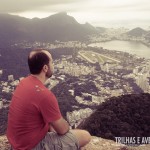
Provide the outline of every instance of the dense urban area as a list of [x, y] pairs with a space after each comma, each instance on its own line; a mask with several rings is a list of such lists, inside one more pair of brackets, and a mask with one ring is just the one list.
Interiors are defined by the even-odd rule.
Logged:
[[[49, 89], [53, 91], [57, 98], [60, 104], [60, 108], [63, 114], [69, 122], [71, 127], [76, 127], [83, 119], [88, 117], [97, 107], [100, 104], [106, 101], [111, 97], [117, 97], [121, 95], [136, 93], [150, 93], [150, 76], [149, 72], [150, 68], [150, 60], [148, 59], [138, 57], [138, 56], [129, 54], [129, 53], [103, 49], [103, 47], [99, 48], [95, 47], [91, 47], [86, 43], [75, 41], [64, 42], [56, 41], [52, 44], [48, 43], [37, 42], [31, 43], [23, 41], [25, 42], [17, 43], [10, 45], [14, 48], [18, 47], [23, 49], [27, 49], [38, 48], [43, 47], [51, 51], [53, 49], [52, 54], [53, 52], [55, 56], [55, 49], [65, 49], [69, 50], [64, 54], [60, 54], [59, 57], [54, 58], [55, 72], [51, 79], [47, 81], [46, 85]], [[14, 90], [18, 84], [25, 76], [21, 76], [17, 79], [13, 73], [8, 75], [6, 80], [2, 80], [2, 77], [5, 71], [6, 70], [1, 69], [0, 72], [1, 78], [0, 89], [1, 93], [0, 104], [0, 109], [8, 107], [12, 95]], [[92, 38], [91, 42], [103, 40], [109, 40], [107, 35], [107, 39], [95, 39], [96, 37]], [[108, 34], [111, 35], [112, 31]], [[123, 28], [120, 32], [122, 33]]]

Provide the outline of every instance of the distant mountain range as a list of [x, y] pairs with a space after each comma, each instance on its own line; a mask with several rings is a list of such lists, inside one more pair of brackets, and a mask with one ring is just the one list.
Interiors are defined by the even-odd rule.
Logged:
[[135, 28], [129, 31], [127, 34], [131, 36], [135, 36], [140, 37], [148, 33], [147, 31], [139, 27]]
[[46, 42], [58, 40], [64, 41], [73, 40], [85, 40], [89, 37], [87, 36], [100, 32], [100, 30], [94, 27], [88, 23], [84, 24], [81, 24], [77, 22], [74, 18], [68, 15], [65, 12], [59, 13], [50, 16], [46, 18], [40, 19], [39, 18], [29, 19], [17, 16], [6, 14], [0, 14], [0, 40], [20, 40], [39, 41], [46, 41]]
[[[106, 29], [108, 28], [100, 27], [95, 27], [88, 23], [82, 24], [78, 23], [72, 16], [68, 16], [66, 12], [61, 12], [42, 19], [37, 18], [29, 19], [22, 17], [13, 15], [5, 14], [0, 14], [0, 42], [2, 43], [8, 41], [10, 42], [15, 41], [20, 41], [24, 40], [32, 42], [32, 41], [51, 42], [56, 41], [54, 40], [67, 41], [74, 40], [83, 41], [87, 41], [88, 37], [94, 35], [103, 33], [108, 30]], [[146, 35], [149, 40], [150, 38], [150, 33], [149, 33], [141, 28], [135, 28], [125, 34], [127, 34], [131, 36], [139, 36]]]

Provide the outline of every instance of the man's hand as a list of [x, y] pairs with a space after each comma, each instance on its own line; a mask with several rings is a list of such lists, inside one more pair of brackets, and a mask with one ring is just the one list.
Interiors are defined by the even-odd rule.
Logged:
[[49, 124], [49, 132], [56, 132], [52, 126], [53, 125]]
[[61, 117], [61, 118], [53, 122], [50, 122], [50, 126], [52, 126], [57, 133], [61, 135], [63, 135], [69, 131], [69, 125], [65, 119]]

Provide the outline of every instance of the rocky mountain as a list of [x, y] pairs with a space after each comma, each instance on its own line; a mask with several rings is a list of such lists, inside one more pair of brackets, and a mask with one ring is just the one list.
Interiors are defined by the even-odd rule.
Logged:
[[18, 40], [41, 41], [52, 41], [59, 40], [63, 41], [72, 40], [87, 40], [88, 36], [94, 34], [95, 34], [99, 31], [96, 28], [91, 25], [87, 23], [85, 24], [81, 24], [76, 21], [73, 17], [69, 16], [66, 12], [61, 12], [63, 13], [58, 13], [42, 19], [37, 18], [29, 19], [17, 16], [6, 14], [0, 14], [0, 41], [4, 41], [8, 40], [12, 41], [14, 40]]
[[28, 35], [28, 29], [31, 23], [31, 20], [16, 16], [7, 14], [0, 14], [0, 38], [1, 42], [3, 39], [3, 41], [7, 40], [9, 41], [21, 39], [25, 39], [26, 35]]
[[131, 30], [128, 32], [126, 33], [131, 36], [140, 37], [146, 34], [147, 32], [147, 31], [139, 27], [135, 28]]
[[100, 105], [99, 106], [98, 108], [92, 115], [79, 125], [79, 128], [85, 129], [89, 131], [92, 135], [100, 137], [107, 139], [110, 139], [115, 141], [115, 137], [149, 137], [150, 133], [149, 129], [150, 125], [150, 108], [149, 110], [150, 104], [150, 94], [146, 93], [141, 93], [143, 94], [136, 94], [124, 95], [117, 97], [113, 97], [108, 100]]

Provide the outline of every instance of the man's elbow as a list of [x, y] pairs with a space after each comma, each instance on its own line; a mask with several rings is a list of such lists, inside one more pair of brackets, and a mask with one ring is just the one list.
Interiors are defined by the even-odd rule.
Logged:
[[60, 118], [60, 119], [54, 122], [51, 122], [51, 124], [54, 129], [58, 134], [62, 135], [66, 134], [69, 130], [69, 124], [66, 122], [67, 121], [62, 118]]
[[69, 130], [69, 126], [67, 127], [62, 128], [59, 132], [58, 130], [57, 132], [59, 135], [63, 135], [67, 133]]

